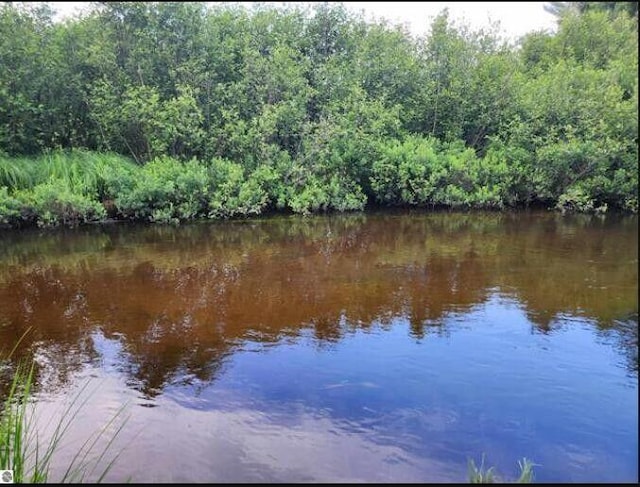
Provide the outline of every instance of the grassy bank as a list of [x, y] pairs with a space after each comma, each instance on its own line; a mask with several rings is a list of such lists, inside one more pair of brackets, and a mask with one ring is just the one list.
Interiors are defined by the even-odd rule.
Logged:
[[535, 187], [527, 185], [520, 166], [507, 164], [507, 152], [492, 151], [481, 158], [462, 144], [442, 144], [433, 139], [410, 137], [403, 141], [388, 140], [375, 146], [376, 158], [363, 179], [336, 172], [305, 170], [301, 163], [284, 156], [276, 161], [259, 165], [250, 171], [238, 163], [220, 158], [205, 161], [191, 160], [186, 162], [165, 156], [140, 165], [120, 155], [79, 150], [50, 152], [35, 158], [0, 157], [0, 227], [76, 225], [113, 219], [168, 223], [207, 218], [214, 219], [253, 216], [272, 210], [305, 214], [314, 212], [363, 210], [369, 202], [385, 206], [443, 207], [459, 209], [482, 208], [499, 209], [535, 204], [540, 204], [563, 211], [604, 212], [611, 208], [637, 212], [637, 195], [620, 194], [608, 200], [597, 198], [580, 185], [546, 198], [536, 197]]

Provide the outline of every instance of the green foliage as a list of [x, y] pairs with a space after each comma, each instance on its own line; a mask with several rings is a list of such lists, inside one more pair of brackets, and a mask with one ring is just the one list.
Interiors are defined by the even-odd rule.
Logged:
[[56, 150], [48, 152], [35, 159], [25, 158], [0, 158], [0, 183], [14, 190], [33, 188], [35, 185], [47, 182], [53, 179], [64, 181], [74, 192], [95, 195], [102, 197], [105, 192], [105, 178], [114, 171], [125, 170], [132, 170], [135, 166], [127, 159], [116, 154], [108, 153], [98, 153], [77, 149], [69, 151]]
[[313, 212], [334, 210], [345, 211], [362, 210], [366, 203], [366, 197], [358, 184], [348, 179], [343, 179], [336, 175], [334, 175], [327, 179], [312, 175], [306, 179], [304, 184], [295, 191], [290, 198], [289, 204], [294, 213], [308, 214]]
[[[480, 466], [476, 466], [473, 459], [468, 459], [468, 475], [469, 483], [505, 483], [496, 475], [494, 466], [486, 469], [484, 465], [484, 456], [483, 454]], [[523, 459], [518, 461], [518, 465], [520, 469], [520, 474], [515, 483], [532, 483], [534, 478], [533, 468], [536, 464], [524, 457]]]
[[495, 472], [495, 467], [491, 467], [485, 470], [484, 463], [484, 456], [483, 454], [481, 463], [479, 467], [476, 466], [473, 459], [468, 459], [468, 475], [470, 483], [494, 483], [496, 480], [494, 470]]
[[574, 59], [580, 64], [598, 68], [605, 68], [611, 62], [621, 57], [625, 57], [635, 52], [637, 57], [637, 37], [634, 41], [634, 28], [637, 28], [637, 18], [632, 18], [624, 12], [609, 13], [598, 9], [586, 9], [582, 12], [569, 12], [563, 16], [560, 29], [554, 41], [561, 47], [555, 52], [564, 59]]
[[72, 192], [96, 198], [102, 198], [106, 192], [105, 179], [113, 171], [123, 168], [132, 168], [133, 166], [130, 161], [116, 154], [99, 154], [76, 149], [69, 151], [55, 151], [45, 154], [31, 165], [34, 172], [34, 181], [38, 183], [47, 182], [53, 179], [63, 181], [67, 184]]
[[592, 213], [590, 212], [603, 213], [607, 212], [607, 204], [605, 203], [601, 206], [596, 207], [594, 200], [590, 197], [589, 192], [580, 186], [573, 186], [567, 189], [568, 190], [559, 196], [556, 207], [564, 213], [568, 211], [573, 212]]
[[20, 483], [28, 479], [34, 482], [42, 482], [47, 478], [42, 468], [35, 468], [30, 477], [27, 473], [28, 469], [26, 454], [27, 420], [27, 404], [33, 383], [33, 367], [26, 369], [20, 365], [16, 369], [7, 397], [1, 411], [0, 422], [0, 468], [13, 471], [15, 481]]
[[423, 205], [431, 202], [434, 189], [431, 183], [431, 176], [436, 172], [440, 162], [438, 153], [440, 144], [434, 139], [423, 139], [419, 137], [409, 137], [403, 142], [391, 140], [382, 147], [380, 158], [373, 162], [371, 181], [371, 186], [379, 201], [385, 203], [397, 205], [402, 204]]
[[75, 226], [79, 224], [100, 221], [106, 217], [106, 212], [102, 204], [88, 196], [73, 191], [65, 181], [52, 179], [48, 182], [38, 184], [32, 189], [22, 190], [15, 193], [15, 199], [19, 201], [21, 206], [21, 218], [28, 223], [34, 223], [42, 227], [46, 227], [62, 225]]
[[358, 183], [346, 178], [342, 178], [337, 175], [333, 175], [329, 181], [328, 186], [329, 199], [331, 208], [340, 211], [355, 211], [364, 209], [367, 200], [366, 196]]
[[527, 149], [516, 145], [506, 145], [497, 140], [493, 140], [489, 145], [486, 153], [481, 162], [481, 182], [488, 185], [493, 184], [493, 189], [498, 192], [502, 201], [505, 206], [528, 205], [533, 199], [533, 191], [531, 187], [531, 176], [534, 166], [532, 162], [533, 156]]
[[273, 174], [266, 168], [256, 171], [246, 179], [241, 165], [222, 159], [214, 159], [209, 166], [209, 172], [211, 179], [212, 194], [209, 200], [209, 218], [227, 218], [237, 216], [258, 215], [268, 204], [268, 195], [267, 188], [273, 180]]
[[252, 10], [229, 4], [208, 8], [202, 2], [104, 2], [82, 17], [55, 24], [47, 6], [6, 2], [0, 5], [0, 180], [5, 225], [52, 220], [35, 218], [33, 204], [16, 219], [14, 199], [54, 179], [65, 182], [71, 193], [104, 205], [110, 217], [172, 222], [201, 217], [222, 218], [258, 214], [271, 208], [300, 212], [361, 210], [368, 201], [397, 205], [498, 208], [536, 204], [567, 211], [638, 210], [638, 78], [637, 5], [632, 2], [552, 2], [549, 6], [558, 16], [558, 33], [534, 32], [523, 37], [517, 47], [503, 42], [496, 27], [477, 31], [451, 21], [446, 10], [437, 15], [426, 38], [414, 38], [402, 28], [368, 21], [339, 4], [326, 3], [309, 10], [258, 5]]
[[215, 158], [206, 166], [194, 160], [183, 163], [168, 156], [155, 159], [135, 171], [125, 167], [110, 174], [106, 179], [107, 195], [111, 196], [120, 216], [130, 219], [164, 223], [172, 223], [201, 217], [224, 218], [259, 214], [269, 204], [269, 190], [274, 186], [277, 176], [269, 166], [262, 166], [245, 178], [244, 171], [241, 165], [224, 159]]
[[117, 211], [124, 218], [164, 223], [173, 223], [202, 216], [205, 212], [209, 184], [209, 180], [206, 168], [195, 161], [184, 163], [168, 157], [155, 158], [137, 171], [124, 169], [114, 173], [108, 178], [106, 184], [109, 194], [113, 194]]
[[304, 185], [292, 196], [289, 203], [293, 211], [297, 213], [307, 214], [311, 212], [324, 211], [328, 210], [330, 206], [330, 196], [327, 190], [326, 185], [315, 176], [311, 176], [306, 180]]
[[17, 224], [19, 219], [21, 206], [20, 207], [20, 202], [8, 194], [8, 188], [0, 185], [0, 227], [5, 226], [11, 226]]
[[532, 483], [534, 479], [533, 467], [537, 465], [527, 458], [522, 458], [524, 459], [518, 461], [518, 465], [521, 471], [520, 475], [516, 481], [518, 483]]
[[292, 181], [297, 169], [293, 162], [291, 157], [288, 152], [280, 150], [274, 146], [270, 146], [271, 151], [265, 156], [265, 163], [257, 167], [251, 176], [257, 179], [263, 189], [267, 192], [269, 205], [279, 210], [287, 208], [288, 201], [293, 189]]
[[473, 150], [467, 148], [461, 143], [442, 143], [433, 138], [424, 138], [413, 136], [406, 138], [403, 142], [391, 141], [382, 146], [381, 156], [373, 165], [371, 185], [380, 202], [395, 205], [437, 206], [491, 208], [501, 208], [507, 195], [504, 184], [507, 174], [506, 164], [492, 153], [484, 158], [478, 158]]
[[527, 188], [530, 198], [567, 211], [604, 211], [607, 207], [632, 211], [637, 197], [637, 176], [638, 168], [637, 145], [637, 41], [637, 25], [624, 13], [611, 15], [606, 12], [589, 10], [562, 15], [557, 36], [528, 36], [524, 41], [523, 50], [528, 76], [522, 78], [518, 96], [520, 112], [499, 136], [503, 146], [516, 146], [527, 150], [532, 156], [523, 169], [531, 178]]
[[107, 204], [121, 188], [116, 185], [118, 178], [122, 179], [122, 174], [132, 174], [136, 167], [131, 162], [120, 156], [112, 154], [101, 154], [78, 150], [68, 152], [55, 150], [36, 159], [10, 158], [0, 159], [0, 168], [4, 182], [8, 184], [0, 190], [0, 224], [15, 226], [34, 224], [41, 226], [74, 225], [103, 220], [107, 214], [103, 203]]
[[[45, 443], [35, 430], [33, 414], [30, 403], [36, 381], [35, 372], [35, 364], [28, 365], [23, 362], [11, 363], [12, 351], [8, 353], [1, 351], [0, 356], [0, 365], [3, 372], [9, 370], [12, 375], [7, 394], [0, 408], [0, 470], [13, 470], [14, 483], [46, 483], [54, 481], [49, 474], [53, 456], [62, 446], [62, 441], [74, 418], [86, 403], [87, 398], [82, 398], [86, 385], [71, 400], [59, 420], [53, 423], [55, 429]], [[114, 414], [101, 431], [90, 435], [74, 456], [61, 478], [54, 480], [61, 483], [76, 483], [86, 481], [101, 482], [111, 469], [121, 452], [116, 453], [105, 465], [100, 463], [108, 458], [110, 448], [124, 426], [126, 419], [117, 426], [124, 410], [124, 406]], [[98, 442], [112, 426], [116, 428], [114, 432], [101, 450], [97, 448]], [[88, 479], [95, 472], [96, 478]], [[103, 469], [96, 472], [97, 467]]]
[[34, 186], [35, 179], [34, 162], [24, 158], [15, 158], [1, 157], [0, 155], [0, 184], [9, 188], [16, 189], [20, 189]]

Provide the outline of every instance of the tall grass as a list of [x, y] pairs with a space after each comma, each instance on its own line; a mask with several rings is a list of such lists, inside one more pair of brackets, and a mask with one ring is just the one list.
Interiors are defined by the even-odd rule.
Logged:
[[31, 188], [36, 184], [35, 165], [35, 161], [30, 159], [20, 158], [13, 158], [3, 157], [0, 153], [0, 187], [4, 186], [12, 190], [17, 190]]
[[48, 467], [51, 456], [55, 448], [48, 448], [42, 455], [37, 445], [34, 452], [28, 446], [31, 434], [29, 430], [30, 420], [28, 413], [28, 405], [33, 383], [33, 366], [28, 368], [20, 364], [16, 369], [2, 413], [0, 420], [0, 468], [4, 470], [12, 470], [15, 483], [42, 483], [48, 480]]
[[61, 416], [48, 440], [42, 443], [40, 433], [35, 427], [32, 392], [34, 384], [34, 366], [19, 362], [15, 367], [7, 396], [0, 412], [0, 470], [12, 470], [15, 483], [44, 483], [48, 482], [75, 483], [84, 481], [99, 482], [105, 478], [122, 452], [117, 452], [111, 459], [107, 458], [115, 440], [126, 423], [124, 419], [101, 449], [97, 448], [98, 443], [123, 415], [125, 406], [121, 407], [102, 429], [90, 435], [74, 456], [60, 479], [51, 479], [50, 474], [53, 457], [62, 445], [62, 441], [79, 411], [86, 405], [89, 395], [82, 397], [88, 387], [88, 383], [75, 395]]
[[[480, 466], [478, 468], [473, 459], [468, 459], [468, 477], [470, 483], [503, 483], [503, 481], [496, 475], [494, 466], [486, 469], [484, 463], [484, 456], [483, 454]], [[537, 465], [526, 458], [522, 458], [524, 459], [517, 461], [521, 472], [519, 477], [514, 481], [517, 483], [532, 483], [534, 478], [533, 467]]]
[[30, 189], [39, 184], [46, 183], [53, 180], [65, 182], [72, 191], [87, 195], [100, 191], [108, 172], [121, 168], [131, 170], [137, 167], [134, 163], [122, 156], [111, 153], [100, 153], [77, 149], [69, 151], [53, 151], [46, 153], [35, 159], [21, 158], [13, 158], [0, 155], [0, 187], [5, 186], [11, 191]]
[[518, 464], [521, 470], [521, 473], [519, 477], [516, 481], [518, 483], [532, 483], [534, 478], [533, 467], [537, 465], [527, 458], [522, 458], [524, 459], [518, 461]]
[[480, 466], [477, 468], [473, 459], [468, 459], [468, 475], [470, 483], [494, 483], [496, 479], [494, 472], [496, 468], [492, 467], [485, 470], [484, 461], [485, 459], [483, 454]]
[[113, 200], [122, 185], [120, 180], [129, 181], [132, 174], [140, 172], [140, 167], [124, 157], [110, 153], [97, 153], [78, 149], [69, 151], [51, 151], [31, 160], [22, 158], [10, 158], [0, 155], [0, 226], [16, 227], [34, 225], [45, 227], [61, 225], [74, 226], [83, 223], [103, 221], [113, 209]]

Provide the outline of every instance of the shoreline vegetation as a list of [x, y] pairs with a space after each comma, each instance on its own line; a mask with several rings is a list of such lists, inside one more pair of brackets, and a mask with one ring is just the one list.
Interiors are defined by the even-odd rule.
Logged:
[[503, 40], [497, 29], [475, 31], [451, 21], [446, 10], [432, 19], [430, 32], [421, 39], [385, 22], [371, 23], [334, 2], [310, 8], [261, 6], [249, 11], [237, 5], [208, 6], [198, 2], [102, 2], [82, 16], [56, 24], [47, 3], [0, 3], [0, 202], [0, 227], [56, 226], [120, 220], [172, 223], [202, 218], [219, 219], [252, 216], [274, 211], [299, 213], [359, 211], [372, 205], [464, 209], [500, 209], [536, 206], [567, 212], [638, 212], [638, 85], [637, 2], [551, 2], [558, 19], [557, 33], [532, 32], [513, 44]]
[[9, 378], [8, 382], [1, 384], [0, 393], [0, 470], [10, 472], [11, 483], [101, 483], [123, 451], [110, 452], [114, 441], [126, 424], [127, 417], [123, 417], [126, 405], [117, 410], [103, 427], [89, 435], [70, 461], [59, 478], [53, 479], [52, 468], [55, 463], [57, 453], [64, 447], [65, 435], [75, 420], [76, 415], [85, 407], [91, 393], [87, 396], [88, 382], [66, 403], [65, 408], [57, 419], [49, 418], [50, 432], [36, 421], [33, 407], [35, 390], [37, 389], [36, 361], [14, 360], [12, 356], [29, 331], [28, 329], [16, 342], [12, 349], [7, 353], [4, 349], [0, 349], [0, 379]]
[[[59, 478], [52, 474], [58, 452], [64, 448], [65, 435], [74, 422], [74, 418], [86, 405], [88, 383], [69, 401], [58, 420], [52, 420], [51, 431], [45, 432], [43, 428], [36, 424], [33, 407], [35, 380], [35, 362], [29, 366], [19, 361], [14, 367], [6, 398], [0, 405], [0, 470], [10, 470], [14, 483], [101, 483], [118, 459], [122, 451], [110, 452], [114, 441], [126, 424], [126, 417], [122, 417], [124, 413], [125, 407], [120, 408], [104, 426], [89, 435], [68, 464]], [[0, 356], [0, 365], [7, 359]]]

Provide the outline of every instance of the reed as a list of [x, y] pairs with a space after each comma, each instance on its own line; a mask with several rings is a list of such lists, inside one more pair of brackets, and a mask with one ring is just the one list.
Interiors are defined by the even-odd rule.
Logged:
[[[60, 448], [64, 437], [78, 413], [86, 404], [91, 395], [85, 393], [89, 383], [86, 383], [67, 405], [48, 440], [42, 442], [40, 433], [35, 427], [33, 401], [33, 391], [35, 366], [22, 361], [15, 366], [9, 388], [0, 413], [0, 470], [12, 470], [15, 483], [37, 483], [58, 482], [63, 483], [102, 482], [122, 452], [121, 450], [112, 455], [114, 441], [127, 423], [124, 417], [125, 405], [120, 408], [102, 429], [91, 434], [75, 454], [61, 478], [52, 479], [50, 473], [54, 455]], [[107, 432], [120, 420], [114, 433], [107, 438]], [[107, 440], [103, 447], [97, 448], [101, 440]], [[7, 367], [8, 357], [0, 361]]]
[[[468, 459], [468, 478], [470, 483], [503, 483], [496, 474], [494, 467], [486, 468], [484, 462], [485, 459], [483, 454], [480, 466], [477, 467], [473, 459]], [[534, 478], [533, 467], [537, 465], [527, 458], [518, 461], [518, 465], [520, 468], [520, 475], [515, 481], [515, 483], [532, 483]]]

